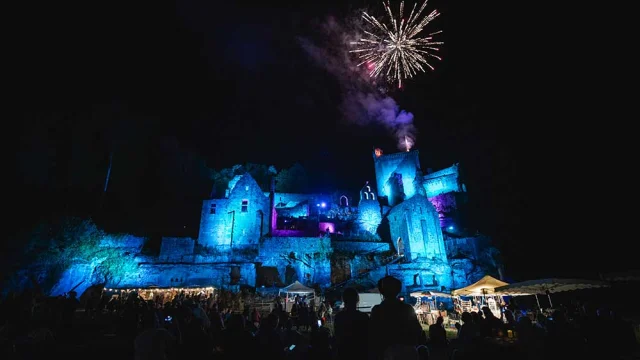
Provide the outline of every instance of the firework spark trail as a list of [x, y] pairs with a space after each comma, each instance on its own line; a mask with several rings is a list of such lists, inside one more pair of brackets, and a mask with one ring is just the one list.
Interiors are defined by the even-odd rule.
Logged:
[[438, 11], [434, 10], [428, 15], [420, 19], [422, 13], [426, 7], [428, 0], [426, 0], [416, 12], [417, 2], [413, 7], [407, 20], [404, 17], [404, 1], [400, 2], [399, 22], [393, 14], [389, 1], [383, 3], [390, 21], [389, 27], [364, 11], [362, 18], [373, 27], [372, 31], [364, 31], [366, 36], [357, 41], [351, 42], [356, 48], [349, 52], [357, 54], [359, 61], [357, 66], [373, 64], [369, 71], [369, 76], [373, 78], [384, 76], [389, 83], [398, 82], [398, 87], [402, 87], [402, 80], [414, 77], [419, 72], [426, 72], [425, 67], [434, 69], [427, 59], [431, 58], [442, 59], [433, 53], [439, 50], [438, 46], [443, 42], [434, 41], [433, 37], [442, 31], [431, 32], [425, 37], [418, 37], [425, 27], [439, 15]]

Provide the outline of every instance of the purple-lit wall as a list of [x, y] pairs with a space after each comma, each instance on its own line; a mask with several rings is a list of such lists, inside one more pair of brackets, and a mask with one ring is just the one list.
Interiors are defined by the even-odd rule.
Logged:
[[440, 223], [440, 227], [443, 228], [451, 226], [455, 226], [453, 217], [452, 216], [457, 209], [457, 205], [455, 195], [455, 193], [445, 193], [447, 194], [442, 194], [429, 198], [430, 202], [434, 205], [438, 214]]
[[335, 223], [331, 222], [319, 222], [318, 228], [320, 232], [326, 232], [328, 228], [328, 232], [333, 233], [335, 233]]
[[284, 230], [274, 229], [272, 232], [272, 236], [283, 237], [303, 237], [306, 235], [308, 235], [308, 231], [302, 230]]

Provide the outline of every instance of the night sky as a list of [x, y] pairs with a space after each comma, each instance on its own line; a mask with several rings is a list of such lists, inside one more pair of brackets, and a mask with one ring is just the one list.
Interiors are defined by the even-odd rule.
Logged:
[[[18, 230], [49, 214], [71, 213], [99, 218], [106, 226], [122, 232], [197, 234], [200, 200], [208, 194], [206, 186], [191, 178], [199, 172], [198, 161], [217, 169], [247, 162], [270, 164], [281, 170], [299, 161], [316, 180], [313, 185], [318, 192], [336, 188], [357, 191], [364, 181], [373, 179], [372, 149], [379, 146], [388, 153], [396, 151], [395, 140], [382, 126], [359, 126], [345, 119], [340, 106], [343, 100], [339, 78], [311, 58], [300, 45], [301, 39], [322, 45], [325, 39], [322, 27], [330, 16], [342, 22], [364, 5], [381, 12], [378, 1], [270, 3], [257, 6], [232, 2], [220, 7], [211, 1], [182, 1], [165, 7], [156, 2], [143, 5], [89, 5], [50, 3], [36, 10], [26, 7], [15, 11], [14, 39], [8, 44], [13, 74], [11, 116], [18, 120], [8, 142], [13, 150], [12, 188], [8, 200]], [[423, 168], [437, 169], [461, 162], [476, 224], [481, 231], [494, 237], [506, 257], [508, 275], [519, 280], [545, 276], [585, 276], [632, 267], [633, 253], [621, 249], [632, 239], [626, 231], [625, 208], [634, 202], [622, 200], [636, 185], [629, 177], [617, 150], [628, 154], [623, 141], [615, 141], [623, 107], [629, 96], [616, 94], [614, 82], [621, 70], [605, 65], [608, 60], [591, 56], [590, 47], [571, 23], [545, 21], [546, 27], [539, 24], [545, 10], [476, 1], [431, 0], [429, 5], [443, 13], [433, 24], [443, 30], [442, 60], [436, 67], [389, 94], [403, 110], [414, 113]], [[116, 146], [111, 187], [101, 216], [95, 214], [109, 153]], [[601, 33], [591, 29], [591, 40], [597, 42]]]

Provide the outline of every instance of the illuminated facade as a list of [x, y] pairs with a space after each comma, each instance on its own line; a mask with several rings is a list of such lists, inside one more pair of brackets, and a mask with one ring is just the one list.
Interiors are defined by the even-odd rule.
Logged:
[[[199, 245], [233, 256], [240, 249], [257, 250], [241, 260], [257, 264], [255, 282], [246, 285], [257, 286], [289, 283], [295, 280], [328, 287], [344, 282], [355, 281], [365, 273], [372, 279], [391, 273], [400, 278], [407, 287], [426, 288], [449, 288], [456, 282], [466, 282], [467, 274], [458, 274], [447, 256], [460, 249], [444, 244], [460, 225], [456, 223], [457, 199], [466, 189], [459, 179], [458, 164], [435, 172], [429, 171], [424, 175], [421, 169], [417, 150], [384, 155], [381, 149], [375, 149], [373, 155], [376, 178], [375, 185], [366, 182], [354, 201], [349, 194], [328, 195], [318, 194], [264, 193], [249, 175], [237, 176], [229, 185], [225, 198], [203, 201], [200, 235], [197, 241]], [[402, 244], [402, 259], [390, 263], [386, 255], [399, 253], [398, 241]], [[471, 247], [463, 241], [459, 248]]]
[[[486, 258], [485, 253], [496, 253], [487, 239], [472, 232], [464, 232], [457, 220], [458, 200], [466, 189], [459, 179], [458, 165], [422, 175], [417, 150], [386, 155], [377, 148], [373, 154], [376, 185], [365, 182], [359, 193], [307, 194], [280, 193], [263, 191], [249, 174], [237, 176], [230, 181], [223, 197], [203, 200], [198, 238], [163, 238], [159, 253], [155, 255], [141, 252], [148, 239], [129, 236], [118, 242], [103, 245], [121, 247], [124, 254], [130, 254], [134, 266], [126, 267], [110, 287], [182, 286], [197, 285], [238, 289], [242, 285], [256, 287], [286, 286], [296, 280], [323, 288], [333, 288], [355, 283], [372, 289], [379, 278], [391, 273], [402, 280], [406, 290], [424, 289], [441, 290], [464, 286], [477, 280], [487, 273], [498, 274], [495, 260]], [[61, 291], [91, 275], [99, 264], [79, 264], [77, 268], [68, 270], [55, 288]]]

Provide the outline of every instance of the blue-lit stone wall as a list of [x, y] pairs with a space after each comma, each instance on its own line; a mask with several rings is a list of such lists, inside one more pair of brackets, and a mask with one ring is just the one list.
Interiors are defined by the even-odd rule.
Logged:
[[420, 167], [419, 158], [419, 152], [415, 150], [408, 152], [403, 152], [379, 156], [373, 155], [376, 178], [377, 191], [379, 196], [386, 196], [389, 200], [391, 205], [395, 205], [392, 200], [394, 198], [389, 181], [393, 174], [398, 172], [402, 177], [403, 191], [406, 199], [415, 195], [416, 191], [414, 187], [414, 182], [417, 171]]
[[324, 237], [264, 237], [260, 243], [258, 255], [261, 256], [270, 256], [275, 252], [284, 252], [282, 251], [301, 253], [327, 253], [333, 251], [330, 238]]
[[400, 237], [403, 241], [405, 248], [405, 254], [409, 259], [414, 260], [418, 258], [436, 258], [446, 262], [447, 259], [443, 236], [439, 221], [438, 214], [432, 203], [425, 197], [421, 195], [417, 195], [393, 208], [389, 213], [388, 217], [389, 221], [391, 236], [394, 242]]
[[454, 164], [453, 166], [425, 175], [423, 183], [427, 197], [431, 198], [441, 194], [452, 192], [459, 192], [464, 191], [464, 188], [459, 181], [459, 173], [458, 164]]
[[[333, 196], [324, 194], [310, 194], [288, 193], [284, 193], [276, 192], [274, 195], [274, 202], [277, 207], [285, 204], [300, 203], [304, 203], [308, 204], [308, 208], [309, 214], [300, 213], [300, 216], [316, 215], [318, 212], [325, 213], [329, 211], [332, 203], [339, 203], [339, 199], [334, 199]], [[268, 197], [269, 193], [265, 191], [264, 195]], [[324, 202], [325, 207], [319, 206]]]
[[295, 278], [302, 283], [308, 285], [315, 283], [327, 286], [330, 282], [331, 269], [330, 264], [329, 257], [333, 251], [330, 238], [326, 237], [297, 238], [287, 237], [272, 237], [270, 238], [263, 238], [260, 243], [257, 261], [266, 267], [276, 267], [283, 283], [287, 283], [284, 275], [287, 271], [288, 266], [292, 268], [295, 272]]
[[455, 237], [447, 236], [444, 241], [448, 256], [452, 257], [458, 254], [462, 254], [476, 259], [479, 258], [482, 252], [491, 246], [490, 238], [485, 236], [465, 237]]
[[[313, 234], [332, 226], [335, 233], [343, 228], [349, 230], [349, 236], [323, 236], [303, 237], [308, 231], [285, 230], [273, 233], [273, 237], [264, 237], [269, 231], [269, 198], [250, 175], [237, 176], [230, 183], [224, 199], [203, 200], [199, 239], [164, 237], [162, 241], [159, 256], [143, 254], [142, 249], [148, 239], [131, 236], [105, 236], [99, 245], [104, 251], [92, 259], [88, 257], [66, 269], [51, 291], [53, 295], [65, 293], [79, 284], [76, 289], [80, 294], [89, 285], [103, 282], [108, 268], [108, 287], [133, 288], [153, 286], [212, 286], [230, 288], [241, 284], [256, 286], [256, 266], [275, 267], [284, 284], [297, 280], [307, 285], [318, 284], [324, 287], [331, 285], [332, 274], [342, 282], [347, 278], [373, 284], [388, 271], [402, 280], [406, 289], [415, 288], [436, 289], [465, 286], [496, 268], [488, 238], [456, 238], [451, 231], [444, 239], [442, 225], [446, 231], [457, 210], [455, 196], [465, 189], [459, 182], [457, 165], [424, 176], [425, 197], [416, 191], [414, 179], [420, 167], [417, 150], [374, 157], [378, 193], [374, 194], [368, 184], [361, 191], [359, 204], [338, 206], [340, 195], [275, 193], [275, 203], [286, 207], [287, 215], [321, 222], [313, 224]], [[385, 186], [394, 174], [401, 174], [405, 200], [392, 206], [381, 206], [377, 195], [393, 197]], [[399, 236], [403, 241], [408, 262], [386, 266], [389, 250], [395, 250]], [[381, 241], [380, 234], [391, 243]]]
[[502, 264], [495, 254], [500, 252], [492, 246], [490, 237], [479, 235], [472, 237], [461, 237], [445, 236], [445, 244], [449, 258], [449, 262], [452, 269], [453, 283], [453, 288], [463, 287], [478, 280], [485, 275], [490, 275], [501, 279], [501, 270]]
[[[213, 286], [221, 288], [227, 288], [233, 285], [242, 285], [255, 286], [255, 264], [251, 263], [222, 263], [200, 264], [165, 264], [145, 263], [140, 265], [140, 270], [137, 277], [133, 276], [127, 281], [120, 283], [119, 287], [123, 288], [130, 287], [143, 287], [154, 286], [167, 287], [174, 286], [178, 287], [195, 286]], [[232, 271], [235, 267], [241, 276], [237, 279], [232, 279]]]
[[207, 200], [203, 201], [201, 216], [200, 232], [198, 243], [207, 247], [225, 248], [255, 246], [261, 236], [268, 233], [269, 219], [269, 201], [253, 178], [249, 175], [243, 175], [230, 182], [230, 186], [234, 186], [228, 191], [228, 198]]
[[[49, 295], [54, 296], [64, 295], [65, 294], [73, 289], [80, 295], [90, 286], [92, 285], [94, 279], [93, 274], [96, 267], [99, 263], [97, 262], [91, 262], [87, 263], [83, 262], [74, 264], [63, 272], [60, 278], [50, 290]], [[25, 279], [29, 279], [26, 276]]]
[[231, 217], [228, 213], [227, 207], [228, 203], [228, 199], [213, 199], [209, 200], [204, 200], [201, 213], [200, 226], [198, 240], [198, 244], [207, 247], [221, 247], [228, 248], [230, 243], [231, 229]]
[[389, 265], [388, 268], [389, 275], [396, 277], [402, 281], [403, 285], [403, 291], [410, 291], [413, 289], [425, 288], [439, 291], [443, 288], [451, 290], [453, 274], [451, 268], [448, 263], [435, 259], [430, 260], [422, 259], [418, 261], [414, 261], [410, 263]]
[[164, 262], [173, 261], [181, 262], [188, 261], [194, 261], [194, 253], [195, 239], [189, 238], [162, 237], [159, 260]]
[[306, 201], [301, 203], [297, 203], [295, 206], [283, 208], [284, 207], [276, 207], [276, 209], [278, 216], [285, 216], [297, 218], [308, 217], [310, 213], [309, 208], [309, 203]]
[[391, 248], [389, 243], [381, 242], [359, 241], [334, 241], [332, 243], [333, 251], [340, 252], [368, 253], [373, 252], [388, 252]]
[[357, 220], [359, 229], [360, 229], [369, 233], [372, 235], [377, 236], [377, 230], [380, 224], [382, 219], [381, 208], [379, 202], [376, 200], [361, 200], [358, 206], [358, 216]]
[[[316, 196], [313, 194], [287, 193], [276, 192], [274, 198], [275, 205], [281, 204], [285, 204], [293, 202], [297, 203], [306, 202], [304, 201], [312, 202]], [[270, 193], [266, 192], [263, 194], [268, 197]]]

